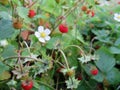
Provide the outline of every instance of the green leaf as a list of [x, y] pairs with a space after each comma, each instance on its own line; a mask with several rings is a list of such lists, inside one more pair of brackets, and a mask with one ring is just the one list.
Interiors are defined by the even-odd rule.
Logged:
[[43, 85], [40, 85], [40, 89], [38, 90], [51, 90], [51, 89]]
[[84, 40], [81, 34], [81, 33], [78, 32], [78, 30], [71, 30], [70, 32], [72, 37], [80, 41], [81, 43], [86, 44], [87, 44]]
[[107, 36], [110, 34], [110, 31], [106, 30], [93, 30], [92, 32], [98, 37], [96, 38], [102, 42], [107, 43], [111, 43], [110, 39], [111, 38]]
[[45, 11], [55, 15], [56, 16], [58, 16], [60, 14], [61, 10], [58, 6], [56, 2], [54, 1], [56, 0], [44, 0], [40, 6], [41, 9]]
[[115, 63], [115, 59], [112, 54], [111, 54], [107, 48], [103, 47], [97, 52], [99, 56], [99, 60], [97, 61], [95, 61], [95, 63], [100, 70], [105, 73], [107, 73], [114, 67]]
[[107, 73], [106, 78], [110, 84], [119, 84], [120, 82], [120, 71], [118, 69], [114, 68], [112, 70]]
[[9, 86], [5, 83], [1, 83], [3, 84], [0, 84], [0, 90], [10, 90]]
[[12, 56], [16, 56], [15, 50], [14, 46], [10, 45], [8, 45], [4, 50], [2, 54], [0, 55], [4, 58], [7, 58]]
[[3, 19], [1, 20], [0, 21], [0, 39], [4, 39], [9, 38], [14, 34], [14, 27], [13, 29], [11, 21]]
[[93, 79], [99, 82], [103, 82], [104, 78], [104, 77], [100, 71], [99, 71], [97, 75], [92, 77]]
[[28, 10], [29, 11], [27, 8], [23, 7], [17, 7], [17, 11], [19, 16], [23, 18], [26, 18], [28, 14]]
[[40, 88], [40, 86], [35, 80], [34, 82], [34, 87], [38, 89]]
[[116, 54], [120, 54], [120, 49], [116, 47], [111, 47], [110, 49], [111, 53]]
[[115, 42], [116, 43], [113, 45], [118, 46], [120, 45], [120, 38], [118, 38]]
[[1, 75], [4, 71], [9, 70], [9, 67], [4, 64], [1, 62], [0, 63], [0, 73]]
[[91, 75], [91, 71], [90, 73], [91, 69], [90, 66], [94, 66], [93, 65], [89, 63], [90, 64], [84, 64], [83, 67], [86, 73], [91, 76], [91, 78], [99, 82], [102, 82], [104, 79], [104, 77], [100, 71], [98, 73], [96, 76]]
[[28, 15], [29, 9], [24, 7], [17, 7], [17, 11], [19, 16], [24, 19], [24, 20], [26, 23], [30, 23], [30, 18], [29, 20]]
[[90, 90], [90, 87], [84, 82], [80, 84], [76, 90]]
[[49, 49], [55, 49], [59, 47], [60, 41], [60, 36], [55, 36], [57, 37], [53, 37], [47, 42], [46, 47]]
[[11, 76], [11, 75], [8, 71], [4, 71], [4, 72], [0, 74], [0, 80], [5, 80], [10, 78]]
[[4, 19], [9, 20], [11, 19], [9, 13], [8, 13], [4, 11], [3, 11], [1, 12], [0, 13], [0, 17]]
[[8, 8], [3, 5], [0, 4], [0, 11], [8, 11]]

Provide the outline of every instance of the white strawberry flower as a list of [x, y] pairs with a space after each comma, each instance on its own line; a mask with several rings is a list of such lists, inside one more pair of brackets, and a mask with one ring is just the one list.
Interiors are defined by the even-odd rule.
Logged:
[[39, 30], [35, 32], [35, 36], [39, 39], [40, 42], [44, 43], [49, 40], [50, 40], [50, 36], [49, 36], [51, 32], [47, 27], [45, 30], [43, 26], [39, 26], [38, 29]]
[[116, 13], [114, 15], [114, 20], [118, 21], [119, 23], [120, 21], [120, 14]]

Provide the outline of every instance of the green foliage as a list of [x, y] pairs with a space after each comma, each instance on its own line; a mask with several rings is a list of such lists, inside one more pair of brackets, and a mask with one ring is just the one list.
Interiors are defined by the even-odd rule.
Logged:
[[46, 12], [48, 12], [56, 16], [57, 16], [61, 13], [61, 9], [59, 5], [56, 5], [58, 4], [54, 1], [56, 0], [46, 0], [42, 1], [42, 4], [40, 6], [40, 8]]
[[1, 73], [0, 80], [6, 80], [10, 78], [11, 76], [11, 74], [7, 71], [3, 71], [5, 72]]
[[95, 62], [95, 63], [100, 70], [104, 73], [107, 73], [114, 67], [115, 63], [115, 59], [112, 54], [111, 54], [107, 48], [104, 47], [102, 48], [98, 51], [99, 58], [100, 57], [98, 61]]
[[109, 84], [114, 84], [112, 85], [116, 84], [119, 84], [120, 80], [120, 73], [118, 69], [114, 68], [108, 73], [107, 72], [106, 79], [108, 80]]
[[[108, 0], [103, 3], [98, 0], [2, 0], [0, 3], [0, 64], [0, 90], [9, 90], [14, 89], [18, 90], [22, 89], [21, 86], [21, 81], [28, 81], [32, 79], [34, 85], [33, 86], [32, 90], [65, 90], [69, 89], [82, 90], [101, 90], [105, 88], [109, 89], [110, 88], [116, 89], [120, 82], [120, 68], [119, 70], [120, 62], [120, 24], [119, 20], [115, 20], [114, 13], [119, 13], [120, 7], [112, 0], [108, 1]], [[59, 25], [64, 23], [68, 30], [67, 34], [59, 31]], [[94, 76], [91, 72], [92, 69], [97, 69], [98, 73]], [[6, 40], [8, 43], [8, 45], [2, 46], [2, 40]], [[13, 28], [15, 24], [19, 28], [22, 24], [22, 28], [17, 30]], [[38, 26], [42, 26], [46, 31], [39, 29], [38, 31]], [[41, 38], [45, 40], [45, 43], [41, 42]], [[86, 10], [83, 10], [83, 6], [86, 7]], [[29, 10], [33, 10], [34, 11], [29, 13]], [[108, 6], [106, 2], [111, 3]], [[100, 83], [103, 86], [99, 87]], [[115, 18], [119, 19], [119, 16]], [[62, 29], [66, 29], [63, 26]], [[11, 75], [9, 71], [13, 73]], [[31, 14], [31, 17], [28, 15]]]
[[1, 25], [0, 30], [0, 40], [3, 39], [9, 38], [12, 37], [13, 33], [14, 35], [14, 28], [12, 26], [12, 22], [9, 20], [1, 19], [0, 22], [0, 27]]
[[4, 64], [1, 62], [0, 63], [0, 73], [1, 75], [4, 71], [9, 70], [9, 67]]
[[0, 84], [0, 89], [3, 90], [10, 90], [9, 86], [7, 84], [3, 83], [4, 84]]
[[120, 54], [120, 48], [116, 47], [111, 47], [110, 49], [111, 53], [116, 54]]
[[[9, 57], [16, 56], [15, 47], [11, 45], [9, 45], [6, 47], [5, 48], [1, 55], [2, 55], [3, 58], [8, 58]], [[11, 52], [12, 52], [12, 53], [11, 54]]]
[[26, 18], [27, 18], [28, 13], [28, 9], [24, 7], [17, 7], [18, 14], [20, 17], [25, 19]]
[[5, 20], [10, 20], [11, 18], [9, 14], [10, 13], [4, 12], [6, 11], [1, 11], [0, 16], [0, 18], [3, 18]]

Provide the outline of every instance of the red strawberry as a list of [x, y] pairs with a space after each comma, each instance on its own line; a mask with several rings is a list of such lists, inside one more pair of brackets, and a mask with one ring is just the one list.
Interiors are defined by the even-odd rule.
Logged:
[[33, 10], [29, 10], [29, 12], [28, 17], [33, 18], [36, 14], [37, 13]]
[[60, 67], [56, 70], [58, 72], [56, 73], [61, 73], [61, 70], [65, 68], [62, 66]]
[[110, 14], [111, 15], [114, 13], [111, 11]]
[[82, 76], [80, 74], [77, 78], [78, 80], [82, 80]]
[[91, 17], [94, 17], [95, 15], [94, 11], [91, 11]]
[[33, 82], [31, 81], [23, 81], [21, 85], [24, 90], [31, 90], [33, 86]]
[[94, 69], [92, 69], [91, 72], [92, 75], [97, 75], [98, 73], [98, 69], [96, 68]]
[[94, 11], [90, 10], [87, 10], [87, 14], [91, 16], [92, 17], [96, 16], [95, 15]]
[[87, 7], [86, 6], [82, 6], [81, 9], [82, 11], [86, 11], [87, 9]]
[[62, 33], [67, 33], [68, 32], [68, 28], [67, 25], [63, 24], [60, 24], [59, 27], [59, 31]]
[[96, 50], [100, 48], [99, 44], [98, 46], [97, 44], [95, 47]]
[[120, 1], [117, 3], [120, 4]]

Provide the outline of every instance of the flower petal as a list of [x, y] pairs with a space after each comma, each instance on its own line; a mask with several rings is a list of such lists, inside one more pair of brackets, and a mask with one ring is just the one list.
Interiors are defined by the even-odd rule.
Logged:
[[40, 33], [36, 31], [35, 34], [35, 36], [39, 38], [40, 37]]
[[116, 18], [118, 17], [113, 17], [115, 18], [113, 19], [119, 22], [120, 22], [120, 19]]
[[47, 35], [48, 35], [52, 32], [48, 29], [45, 29], [46, 36]]
[[43, 26], [39, 26], [38, 28], [38, 32], [43, 32], [44, 31], [44, 27]]
[[117, 13], [115, 13], [114, 16], [115, 17], [119, 16], [119, 14]]
[[45, 43], [45, 39], [43, 38], [39, 38], [39, 41], [43, 43]]
[[45, 39], [45, 40], [49, 41], [47, 40], [50, 40], [50, 36], [46, 36]]

